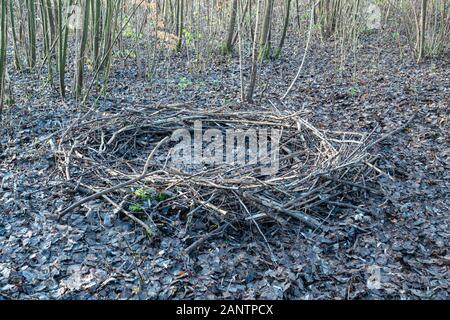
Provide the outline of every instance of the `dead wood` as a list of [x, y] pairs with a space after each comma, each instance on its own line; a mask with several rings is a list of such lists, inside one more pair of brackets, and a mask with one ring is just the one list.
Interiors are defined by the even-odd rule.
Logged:
[[[313, 229], [327, 230], [324, 219], [329, 222], [330, 209], [338, 208], [370, 214], [371, 210], [358, 201], [369, 192], [374, 195], [381, 195], [376, 185], [366, 184], [380, 173], [375, 163], [379, 158], [369, 153], [372, 147], [406, 128], [413, 119], [394, 131], [377, 138], [371, 133], [350, 132], [319, 129], [309, 122], [306, 113], [274, 113], [270, 108], [251, 112], [236, 112], [231, 108], [221, 108], [197, 109], [187, 104], [175, 104], [164, 108], [158, 106], [127, 110], [112, 110], [107, 113], [92, 111], [64, 133], [65, 138], [59, 151], [61, 172], [71, 172], [69, 176], [74, 182], [81, 179], [94, 190], [101, 190], [80, 200], [59, 213], [60, 218], [85, 203], [101, 197], [118, 210], [118, 203], [123, 203], [123, 199], [128, 199], [137, 188], [147, 188], [155, 192], [168, 194], [167, 199], [154, 206], [154, 210], [178, 207], [188, 209], [190, 217], [210, 213], [222, 222], [229, 221], [270, 220], [279, 222], [294, 219]], [[175, 129], [186, 129], [193, 134], [195, 121], [202, 121], [203, 130], [214, 128], [225, 134], [230, 129], [248, 130], [277, 129], [282, 133], [279, 145], [279, 166], [277, 171], [270, 175], [261, 174], [262, 163], [252, 164], [231, 165], [227, 163], [213, 165], [206, 163], [181, 167], [172, 162], [171, 153], [175, 143], [168, 140]], [[139, 164], [149, 148], [152, 150], [142, 169]], [[67, 154], [71, 155], [70, 162], [65, 159]], [[147, 172], [151, 165], [155, 170]], [[129, 212], [121, 207], [121, 211]]]

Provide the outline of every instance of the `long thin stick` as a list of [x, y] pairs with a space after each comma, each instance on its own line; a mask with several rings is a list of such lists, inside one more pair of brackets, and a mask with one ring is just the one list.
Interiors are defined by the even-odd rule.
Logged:
[[366, 150], [367, 150], [392, 136], [402, 131], [408, 127], [416, 117], [416, 114], [414, 114], [407, 122], [398, 128], [392, 131], [387, 133], [380, 138], [370, 144], [363, 149]]

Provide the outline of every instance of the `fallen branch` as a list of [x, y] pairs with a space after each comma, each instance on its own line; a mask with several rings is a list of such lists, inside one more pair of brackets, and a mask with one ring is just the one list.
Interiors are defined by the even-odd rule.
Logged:
[[220, 234], [224, 232], [231, 224], [229, 223], [225, 223], [224, 225], [218, 228], [211, 232], [206, 234], [199, 239], [197, 240], [184, 250], [184, 254], [188, 255], [194, 250], [204, 243], [206, 241], [212, 237]]
[[383, 136], [376, 140], [371, 143], [365, 147], [365, 150], [369, 150], [369, 149], [385, 140], [394, 135], [406, 129], [412, 122], [416, 117], [416, 112], [406, 123], [402, 125], [398, 128], [394, 130], [383, 135]]

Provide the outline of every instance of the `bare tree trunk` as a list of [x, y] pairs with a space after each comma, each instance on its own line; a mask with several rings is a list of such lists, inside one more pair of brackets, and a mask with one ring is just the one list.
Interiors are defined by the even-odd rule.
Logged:
[[296, 0], [296, 16], [297, 24], [299, 31], [301, 28], [301, 20], [300, 15], [299, 0]]
[[425, 52], [425, 42], [426, 24], [427, 6], [428, 0], [422, 0], [421, 9], [421, 19], [420, 32], [418, 36], [419, 40], [418, 62], [419, 62], [423, 59]]
[[270, 45], [270, 28], [271, 24], [273, 7], [274, 1], [272, 0], [266, 0], [264, 19], [261, 36], [260, 39], [260, 48], [259, 59], [262, 60], [266, 59], [270, 57], [271, 46]]
[[177, 36], [178, 40], [176, 48], [177, 52], [181, 51], [182, 41], [183, 37], [184, 21], [184, 0], [177, 0]]
[[[314, 9], [314, 24], [319, 24], [321, 32], [323, 37], [327, 38], [331, 36], [335, 33], [338, 16], [339, 11], [342, 5], [341, 0], [320, 0], [315, 11]], [[352, 2], [346, 2], [351, 5], [354, 1]]]
[[28, 54], [28, 62], [30, 70], [35, 67], [36, 61], [36, 47], [37, 49], [36, 40], [36, 14], [35, 10], [36, 8], [34, 0], [27, 0], [26, 3], [27, 8], [27, 12], [28, 34], [29, 47]]
[[[237, 26], [237, 35], [239, 43], [238, 42], [239, 54], [239, 61], [240, 81], [241, 86], [240, 91], [241, 101], [244, 102], [245, 100], [244, 85], [244, 81], [242, 64], [242, 42], [241, 27], [241, 23], [239, 22]], [[237, 11], [238, 22], [241, 18], [241, 11], [242, 9], [240, 5]]]
[[256, 20], [254, 32], [253, 46], [252, 53], [253, 51], [252, 57], [252, 61], [251, 74], [250, 83], [248, 88], [246, 97], [246, 101], [250, 103], [253, 103], [253, 95], [256, 83], [257, 73], [258, 61], [257, 52], [258, 30], [259, 32], [259, 18], [260, 12], [261, 0], [258, 0], [257, 4], [256, 15]]
[[7, 10], [8, 10], [6, 1], [2, 1], [0, 9], [0, 18], [1, 16], [0, 25], [0, 119], [1, 119], [4, 102], [5, 91], [6, 85], [6, 62], [7, 40], [8, 33], [7, 16]]
[[[244, 20], [247, 13], [249, 9], [251, 1], [247, 1], [247, 2], [243, 10], [242, 9], [242, 4], [240, 1], [238, 6], [239, 10], [238, 9], [239, 14], [237, 18], [238, 24], [238, 30], [242, 30], [244, 24]], [[239, 32], [240, 31], [238, 31], [233, 38], [232, 45], [234, 46], [237, 40], [238, 40]]]
[[75, 78], [76, 78], [74, 90], [76, 97], [80, 97], [82, 92], [83, 84], [83, 74], [85, 62], [85, 53], [87, 45], [88, 39], [90, 12], [91, 5], [90, 0], [85, 0], [84, 5], [83, 22], [81, 40], [78, 55], [76, 62], [76, 67], [75, 65], [76, 71]]
[[235, 29], [237, 13], [238, 4], [238, 0], [233, 0], [231, 14], [229, 26], [227, 34], [227, 38], [223, 48], [224, 53], [230, 53], [232, 50], [233, 44], [233, 38]]
[[291, 1], [293, 0], [286, 0], [286, 12], [283, 29], [282, 35], [281, 37], [279, 46], [275, 55], [275, 57], [279, 57], [283, 48], [289, 24], [290, 13]]

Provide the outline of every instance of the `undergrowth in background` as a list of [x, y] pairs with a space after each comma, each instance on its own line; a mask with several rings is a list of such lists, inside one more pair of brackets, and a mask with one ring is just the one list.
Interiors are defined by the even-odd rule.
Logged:
[[[247, 96], [250, 102], [257, 77], [257, 68], [267, 60], [283, 58], [283, 47], [287, 38], [298, 41], [300, 46], [304, 46], [307, 33], [311, 28], [313, 41], [333, 44], [339, 65], [334, 68], [339, 72], [351, 67], [354, 74], [358, 71], [358, 51], [361, 46], [361, 35], [376, 32], [385, 33], [392, 38], [392, 46], [398, 46], [403, 56], [405, 44], [410, 48], [411, 58], [419, 62], [428, 57], [447, 53], [450, 45], [450, 2], [442, 0], [232, 0], [108, 0], [4, 0], [1, 5], [0, 76], [1, 108], [4, 104], [8, 86], [8, 69], [39, 74], [47, 74], [47, 80], [63, 98], [68, 94], [85, 103], [89, 97], [105, 94], [115, 58], [135, 61], [139, 68], [139, 75], [150, 81], [156, 77], [155, 66], [163, 60], [170, 60], [174, 54], [182, 54], [191, 73], [200, 72], [221, 56], [232, 54], [239, 55], [241, 70], [241, 91], [244, 91], [246, 75], [251, 78]], [[178, 85], [182, 91], [192, 84], [189, 79], [181, 79]], [[252, 64], [250, 75], [242, 71]]]

